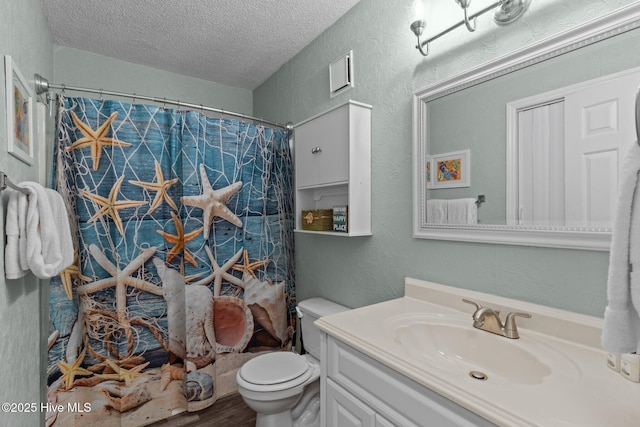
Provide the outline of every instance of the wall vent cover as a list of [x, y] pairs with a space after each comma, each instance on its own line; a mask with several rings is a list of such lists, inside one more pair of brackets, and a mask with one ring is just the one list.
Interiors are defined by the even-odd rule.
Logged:
[[330, 94], [331, 98], [336, 96], [353, 87], [354, 87], [353, 72], [353, 51], [349, 51], [349, 52], [337, 60], [330, 64], [329, 70], [330, 72]]

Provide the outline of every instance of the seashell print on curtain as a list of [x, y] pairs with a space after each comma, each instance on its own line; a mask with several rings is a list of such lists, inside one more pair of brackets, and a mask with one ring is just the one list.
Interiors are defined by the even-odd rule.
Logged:
[[263, 351], [290, 350], [294, 326], [293, 218], [292, 161], [286, 132], [230, 119], [211, 118], [194, 111], [182, 111], [116, 101], [61, 97], [58, 102], [56, 165], [56, 187], [67, 203], [77, 251], [74, 263], [50, 282], [50, 336], [48, 360], [48, 402], [64, 406], [65, 411], [47, 413], [47, 425], [72, 426], [96, 423], [100, 425], [129, 426], [145, 425], [180, 412], [198, 410], [235, 391], [234, 373], [246, 361]]

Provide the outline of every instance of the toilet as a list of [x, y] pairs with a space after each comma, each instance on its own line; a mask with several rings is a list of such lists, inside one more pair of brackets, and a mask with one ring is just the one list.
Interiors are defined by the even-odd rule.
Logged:
[[274, 352], [261, 355], [249, 360], [237, 371], [236, 378], [239, 392], [246, 404], [256, 412], [256, 427], [316, 427], [320, 425], [320, 332], [313, 323], [320, 317], [348, 310], [348, 308], [322, 298], [312, 298], [298, 303], [297, 309], [304, 348], [308, 354], [302, 355], [291, 352]]

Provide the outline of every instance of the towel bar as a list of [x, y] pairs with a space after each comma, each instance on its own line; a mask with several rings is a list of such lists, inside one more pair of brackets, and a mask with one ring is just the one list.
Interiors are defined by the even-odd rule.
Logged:
[[29, 194], [28, 190], [24, 188], [20, 187], [19, 187], [11, 182], [11, 180], [7, 177], [5, 173], [0, 171], [0, 191], [4, 190], [8, 187], [9, 187], [24, 194]]

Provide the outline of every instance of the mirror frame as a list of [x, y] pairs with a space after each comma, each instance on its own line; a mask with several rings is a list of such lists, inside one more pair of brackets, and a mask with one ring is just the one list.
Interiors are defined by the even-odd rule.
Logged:
[[572, 29], [557, 34], [461, 73], [417, 90], [412, 96], [413, 127], [413, 237], [417, 238], [532, 246], [609, 251], [611, 242], [611, 230], [604, 228], [549, 227], [494, 225], [456, 225], [430, 224], [424, 221], [426, 209], [426, 183], [424, 179], [424, 160], [428, 154], [426, 145], [427, 127], [427, 103], [431, 101], [481, 83], [544, 61], [580, 48], [640, 27], [640, 3], [636, 2]]

